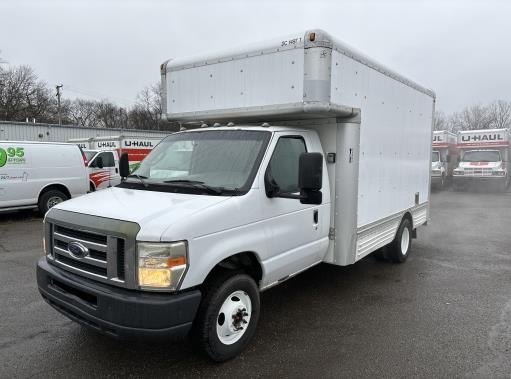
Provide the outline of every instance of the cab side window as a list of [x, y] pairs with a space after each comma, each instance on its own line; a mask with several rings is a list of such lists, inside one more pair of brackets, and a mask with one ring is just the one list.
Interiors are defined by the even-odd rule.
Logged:
[[115, 163], [113, 153], [109, 152], [103, 152], [98, 155], [98, 157], [101, 157], [103, 162], [103, 166], [104, 168], [109, 167], [115, 167]]
[[295, 192], [299, 191], [298, 183], [299, 165], [299, 158], [301, 154], [306, 152], [306, 147], [305, 142], [302, 137], [289, 136], [291, 137], [281, 137], [278, 141], [269, 164], [268, 169], [271, 177], [279, 187], [280, 191], [285, 192]]

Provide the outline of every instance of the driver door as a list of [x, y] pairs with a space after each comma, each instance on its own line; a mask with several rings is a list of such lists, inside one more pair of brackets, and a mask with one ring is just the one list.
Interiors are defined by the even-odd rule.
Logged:
[[[267, 282], [262, 285], [268, 285], [286, 278], [322, 260], [320, 255], [321, 248], [320, 205], [301, 204], [300, 200], [275, 197], [269, 198], [264, 192], [263, 209], [270, 264], [268, 263]], [[281, 133], [277, 133], [278, 138], [272, 142], [273, 147], [271, 156], [265, 169], [265, 184], [268, 179], [273, 180], [279, 187], [281, 191], [294, 193], [298, 193], [298, 171], [300, 154], [305, 152], [310, 151], [307, 132], [288, 135]]]

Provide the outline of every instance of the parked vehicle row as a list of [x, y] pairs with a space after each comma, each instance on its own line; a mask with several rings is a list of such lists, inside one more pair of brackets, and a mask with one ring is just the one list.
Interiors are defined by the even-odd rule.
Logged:
[[128, 137], [120, 135], [119, 136], [71, 139], [67, 142], [75, 143], [82, 148], [87, 158], [89, 175], [89, 188], [91, 192], [120, 184], [121, 180], [119, 173], [119, 157], [124, 152], [128, 153], [130, 169], [130, 171], [135, 170], [143, 159], [162, 139], [158, 137]]
[[495, 189], [503, 191], [507, 189], [510, 183], [509, 164], [511, 140], [509, 129], [486, 129], [484, 130], [460, 131], [457, 135], [446, 131], [434, 131], [433, 136], [433, 143], [431, 177], [432, 186], [443, 189], [446, 183], [452, 184], [455, 190], [465, 190], [471, 185], [489, 185]]

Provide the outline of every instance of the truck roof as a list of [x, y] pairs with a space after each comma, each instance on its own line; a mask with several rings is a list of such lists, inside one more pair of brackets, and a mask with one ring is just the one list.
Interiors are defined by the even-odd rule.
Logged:
[[182, 133], [198, 131], [221, 131], [230, 130], [228, 131], [237, 130], [246, 130], [272, 132], [292, 131], [290, 130], [299, 131], [305, 131], [308, 129], [292, 126], [287, 126], [277, 125], [273, 126], [247, 125], [239, 124], [241, 125], [227, 126], [222, 126], [218, 127], [210, 126], [202, 128], [184, 130], [177, 133]]
[[[221, 62], [245, 58], [250, 56], [282, 51], [305, 47], [307, 38], [311, 33], [315, 33], [316, 38], [316, 44], [328, 46], [335, 50], [368, 66], [381, 73], [401, 82], [434, 98], [436, 97], [435, 93], [431, 90], [422, 86], [362, 53], [355, 48], [335, 38], [321, 29], [311, 29], [290, 35], [261, 42], [248, 44], [241, 47], [222, 50], [216, 52], [187, 57], [166, 60], [162, 65], [166, 72], [175, 71], [188, 68], [208, 65]], [[297, 41], [292, 43], [289, 41]]]

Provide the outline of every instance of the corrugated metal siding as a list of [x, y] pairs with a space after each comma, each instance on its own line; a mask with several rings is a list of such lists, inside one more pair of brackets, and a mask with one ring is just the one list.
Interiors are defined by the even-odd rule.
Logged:
[[75, 138], [84, 138], [122, 135], [126, 136], [141, 137], [145, 136], [164, 137], [171, 133], [170, 131], [155, 131], [131, 129], [95, 128], [88, 128], [84, 127], [34, 123], [10, 122], [0, 121], [0, 140], [38, 141], [53, 142], [66, 142], [70, 139]]

